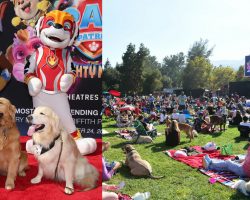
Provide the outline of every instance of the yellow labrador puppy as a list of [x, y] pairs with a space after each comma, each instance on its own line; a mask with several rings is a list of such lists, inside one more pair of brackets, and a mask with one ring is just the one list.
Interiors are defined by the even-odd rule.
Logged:
[[32, 136], [34, 143], [33, 148], [33, 152], [37, 159], [39, 163], [39, 167], [37, 176], [30, 181], [34, 184], [41, 182], [43, 176], [49, 179], [53, 179], [61, 181], [66, 181], [65, 192], [67, 194], [72, 194], [74, 190], [73, 184], [74, 182], [81, 186], [85, 188], [84, 191], [92, 189], [96, 187], [96, 183], [98, 179], [99, 173], [80, 153], [73, 138], [64, 130], [60, 124], [59, 118], [50, 108], [46, 107], [39, 107], [35, 109], [33, 114], [27, 117], [27, 122], [31, 124], [34, 131]]

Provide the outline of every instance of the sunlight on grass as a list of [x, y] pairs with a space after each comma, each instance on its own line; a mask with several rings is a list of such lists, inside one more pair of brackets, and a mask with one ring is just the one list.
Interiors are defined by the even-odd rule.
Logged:
[[[151, 192], [151, 200], [176, 200], [178, 199], [183, 200], [187, 199], [198, 200], [204, 199], [213, 200], [221, 199], [220, 200], [228, 199], [243, 200], [248, 198], [234, 190], [227, 187], [219, 183], [214, 184], [212, 185], [208, 183], [208, 177], [202, 174], [195, 169], [174, 160], [165, 155], [162, 151], [170, 148], [165, 146], [165, 125], [158, 125], [157, 128], [158, 132], [162, 133], [163, 135], [156, 138], [153, 144], [138, 144], [134, 145], [136, 149], [140, 154], [142, 158], [148, 161], [151, 165], [153, 169], [153, 175], [164, 175], [165, 178], [158, 180], [153, 180], [149, 178], [140, 178], [130, 175], [129, 169], [124, 165], [108, 184], [109, 183], [119, 184], [121, 181], [125, 181], [126, 185], [124, 189], [120, 192], [127, 194], [132, 195], [139, 191], [140, 192], [144, 192], [148, 191]], [[239, 133], [236, 127], [228, 129], [220, 134], [210, 135], [201, 134], [190, 143], [189, 140], [183, 132], [181, 135], [181, 140], [182, 144], [173, 149], [179, 149], [186, 146], [204, 145], [208, 142], [213, 141], [219, 146], [230, 143], [233, 144], [233, 150], [234, 154], [242, 154], [246, 153], [247, 144], [247, 140], [239, 138]], [[120, 148], [125, 144], [130, 142], [129, 141], [118, 137], [113, 132], [119, 129], [115, 127], [115, 121], [108, 119], [103, 119], [103, 129], [107, 130], [109, 134], [103, 136], [103, 140], [111, 142], [111, 149], [103, 155], [110, 161], [117, 160], [115, 161], [125, 160], [125, 156]]]

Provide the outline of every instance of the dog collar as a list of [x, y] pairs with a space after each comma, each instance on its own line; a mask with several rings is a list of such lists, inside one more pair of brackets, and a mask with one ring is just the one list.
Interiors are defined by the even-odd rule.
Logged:
[[131, 150], [126, 153], [130, 153], [136, 149], [131, 149]]
[[36, 149], [35, 150], [37, 155], [41, 155], [52, 149], [55, 145], [55, 142], [58, 138], [59, 140], [60, 135], [59, 135], [55, 138], [54, 139], [50, 144], [48, 148], [45, 147], [41, 145], [34, 142], [33, 141], [33, 145], [34, 145]]

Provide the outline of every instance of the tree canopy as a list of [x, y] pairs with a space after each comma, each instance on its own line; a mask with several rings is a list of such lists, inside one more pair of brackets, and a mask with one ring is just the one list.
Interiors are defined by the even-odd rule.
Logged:
[[182, 52], [164, 57], [162, 63], [157, 62], [157, 57], [150, 54], [150, 50], [141, 43], [137, 51], [135, 45], [131, 43], [127, 46], [125, 53], [122, 56], [122, 63], [117, 63], [115, 67], [113, 67], [108, 59], [104, 64], [103, 79], [103, 90], [112, 89], [116, 89], [126, 94], [147, 94], [152, 93], [155, 91], [160, 91], [164, 88], [172, 88], [195, 89], [199, 88], [208, 89], [215, 91], [227, 85], [230, 81], [241, 80], [249, 80], [249, 78], [244, 77], [244, 66], [240, 66], [238, 72], [229, 66], [222, 66], [216, 67], [211, 64], [210, 57], [212, 55], [214, 47], [210, 48], [207, 40], [200, 39], [199, 41], [195, 41], [189, 50], [186, 55]]

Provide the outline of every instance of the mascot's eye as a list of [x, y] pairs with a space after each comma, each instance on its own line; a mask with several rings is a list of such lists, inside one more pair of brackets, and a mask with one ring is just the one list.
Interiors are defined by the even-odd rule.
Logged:
[[54, 25], [54, 21], [53, 20], [49, 20], [49, 22], [48, 20], [46, 24], [49, 26], [53, 26]]
[[46, 115], [45, 114], [41, 112], [40, 114], [42, 115]]
[[64, 30], [68, 30], [71, 29], [71, 24], [69, 22], [65, 22], [64, 25]]
[[23, 57], [24, 56], [24, 52], [21, 51], [17, 53], [18, 56]]
[[37, 49], [41, 46], [40, 43], [35, 43], [31, 46], [35, 49]]

